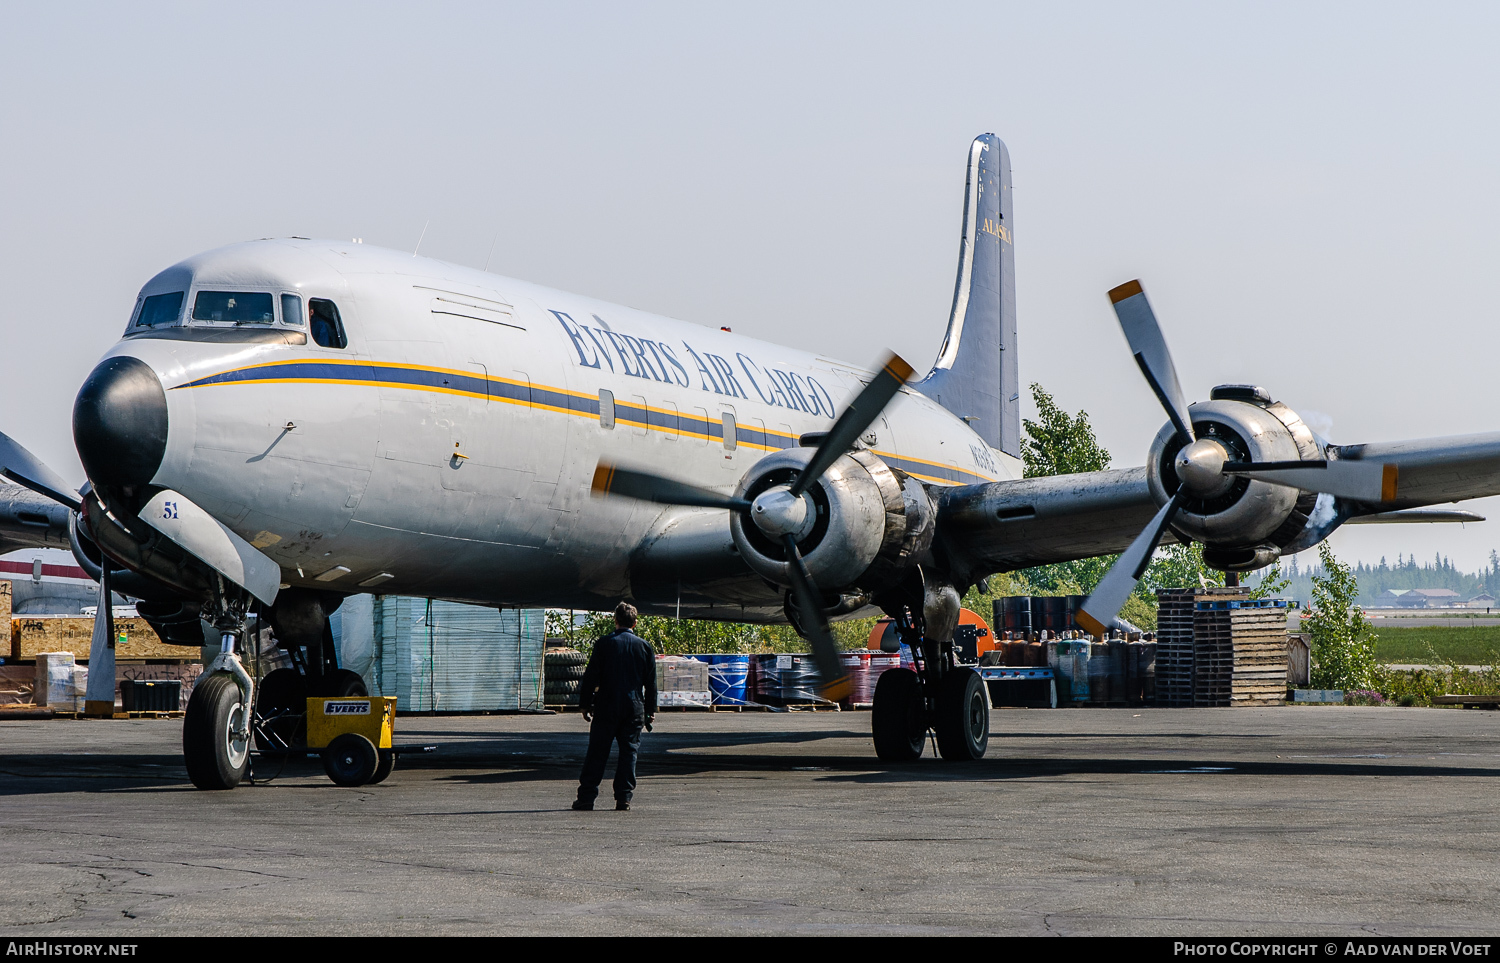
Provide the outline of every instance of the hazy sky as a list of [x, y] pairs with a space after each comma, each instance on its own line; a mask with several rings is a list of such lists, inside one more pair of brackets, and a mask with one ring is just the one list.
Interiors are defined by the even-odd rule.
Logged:
[[[0, 40], [0, 416], [6, 430], [75, 481], [83, 480], [68, 430], [75, 388], [121, 331], [140, 285], [159, 269], [200, 250], [252, 237], [298, 235], [350, 238], [410, 250], [429, 221], [422, 253], [684, 318], [869, 363], [888, 345], [923, 369], [936, 354], [952, 295], [967, 144], [977, 132], [997, 132], [1013, 156], [1020, 368], [1072, 410], [1087, 409], [1118, 467], [1140, 464], [1163, 418], [1119, 335], [1104, 291], [1135, 276], [1144, 280], [1193, 399], [1220, 382], [1257, 382], [1347, 443], [1500, 429], [1493, 382], [1500, 332], [1492, 285], [1496, 255], [1500, 9], [1493, 5], [1253, 4], [807, 5], [299, 4], [9, 5]], [[1500, 499], [1470, 504], [1498, 519], [1486, 525], [1347, 529], [1333, 540], [1347, 558], [1441, 551], [1473, 569], [1500, 543]]]

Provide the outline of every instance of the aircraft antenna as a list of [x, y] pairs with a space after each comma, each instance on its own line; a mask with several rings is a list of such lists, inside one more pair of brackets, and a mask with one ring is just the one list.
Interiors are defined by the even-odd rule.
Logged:
[[412, 256], [416, 257], [420, 247], [420, 245], [425, 237], [425, 233], [430, 223], [430, 218], [424, 225], [424, 226]]
[[499, 230], [497, 229], [492, 242], [483, 270], [487, 272], [490, 261], [492, 257], [494, 248], [498, 240], [498, 236]]

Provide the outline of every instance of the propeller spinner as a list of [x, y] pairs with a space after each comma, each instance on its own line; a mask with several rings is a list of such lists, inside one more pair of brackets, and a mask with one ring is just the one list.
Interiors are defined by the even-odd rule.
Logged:
[[809, 491], [844, 453], [849, 451], [913, 374], [912, 367], [892, 353], [880, 371], [839, 416], [833, 427], [823, 436], [806, 468], [788, 484], [772, 486], [750, 501], [653, 474], [600, 463], [594, 475], [593, 490], [597, 495], [627, 497], [661, 504], [720, 508], [741, 513], [769, 538], [783, 546], [788, 560], [787, 575], [800, 629], [812, 647], [826, 699], [838, 701], [848, 697], [853, 688], [842, 667], [819, 590], [797, 544], [809, 534], [816, 516]]

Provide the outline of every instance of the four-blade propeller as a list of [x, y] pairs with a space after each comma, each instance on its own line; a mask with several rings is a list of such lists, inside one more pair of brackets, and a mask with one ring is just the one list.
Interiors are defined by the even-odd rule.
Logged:
[[821, 595], [798, 547], [799, 535], [804, 534], [812, 507], [806, 494], [835, 462], [855, 444], [913, 373], [912, 367], [893, 353], [879, 372], [853, 400], [822, 439], [805, 469], [788, 485], [774, 485], [750, 501], [642, 471], [600, 463], [594, 475], [593, 490], [597, 495], [625, 497], [669, 505], [721, 508], [745, 514], [764, 534], [783, 545], [787, 555], [787, 573], [799, 628], [812, 647], [826, 699], [838, 701], [848, 697], [852, 688], [842, 666]]
[[1392, 464], [1356, 461], [1320, 460], [1260, 463], [1232, 461], [1230, 453], [1216, 438], [1197, 438], [1170, 352], [1140, 282], [1136, 279], [1109, 291], [1109, 296], [1128, 343], [1141, 370], [1160, 401], [1183, 444], [1172, 462], [1180, 488], [1108, 571], [1076, 616], [1080, 624], [1096, 637], [1106, 632], [1144, 573], [1154, 551], [1186, 498], [1224, 491], [1231, 476], [1244, 475], [1269, 483], [1369, 503], [1389, 502], [1396, 497], [1397, 467]]

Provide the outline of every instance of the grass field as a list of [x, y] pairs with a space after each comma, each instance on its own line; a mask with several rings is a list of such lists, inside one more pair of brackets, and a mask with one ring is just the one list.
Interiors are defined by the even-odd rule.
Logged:
[[1500, 626], [1391, 628], [1382, 626], [1377, 629], [1376, 655], [1380, 661], [1390, 663], [1426, 664], [1432, 661], [1431, 651], [1435, 651], [1440, 659], [1458, 664], [1483, 665], [1500, 658]]

